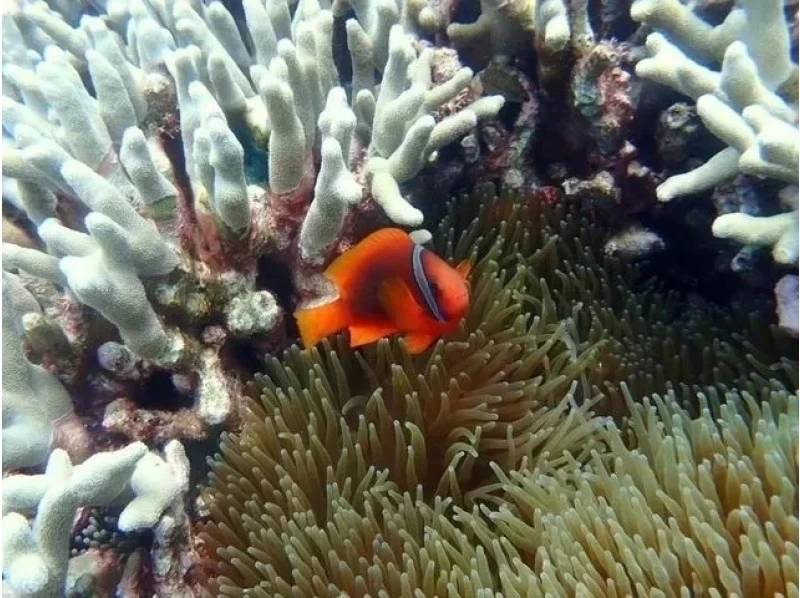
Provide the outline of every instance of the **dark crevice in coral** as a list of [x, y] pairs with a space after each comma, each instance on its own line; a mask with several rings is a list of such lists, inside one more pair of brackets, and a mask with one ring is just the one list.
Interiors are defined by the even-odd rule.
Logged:
[[[37, 232], [37, 227], [27, 216], [24, 212], [8, 201], [3, 198], [2, 207], [2, 215], [5, 222], [8, 222], [18, 227], [32, 239], [41, 242]], [[4, 242], [14, 242], [9, 239], [5, 238], [5, 230], [4, 232]]]
[[675, 292], [686, 298], [689, 294], [696, 294], [708, 301], [721, 306], [729, 303], [731, 299], [741, 287], [741, 281], [729, 271], [723, 271], [717, 244], [710, 232], [710, 225], [714, 215], [697, 211], [693, 215], [691, 243], [686, 243], [687, 223], [682, 221], [686, 215], [686, 206], [674, 206], [670, 203], [656, 214], [642, 214], [637, 217], [637, 222], [647, 229], [657, 233], [664, 241], [666, 250], [656, 255], [652, 255], [638, 264], [643, 274], [656, 277], [664, 293]]
[[592, 29], [603, 39], [627, 40], [640, 26], [630, 18], [629, 2], [625, 0], [588, 0], [589, 7], [588, 12]]
[[[718, 186], [716, 191], [678, 199], [661, 205], [652, 214], [639, 217], [641, 223], [661, 236], [666, 245], [666, 251], [655, 260], [654, 273], [672, 289], [685, 293], [699, 294], [703, 299], [720, 306], [732, 306], [739, 310], [743, 304], [752, 305], [747, 311], [758, 308], [766, 314], [765, 319], [772, 320], [773, 289], [781, 274], [778, 268], [769, 267], [772, 261], [768, 248], [752, 248], [746, 251], [739, 243], [715, 238], [712, 233], [712, 223], [719, 213], [735, 211], [753, 212], [753, 206], [759, 206], [761, 215], [770, 215], [780, 211], [777, 201], [767, 202], [763, 198], [776, 197], [783, 183], [771, 180], [759, 180], [753, 177], [738, 177], [734, 182]], [[733, 259], [737, 260], [738, 272], [730, 265]], [[748, 284], [742, 284], [744, 277]]]
[[55, 209], [56, 215], [63, 225], [78, 231], [86, 233], [85, 222], [85, 217], [89, 214], [90, 210], [83, 202], [78, 200], [73, 197], [66, 196], [60, 193], [56, 193], [57, 201]]
[[193, 403], [193, 397], [188, 393], [182, 393], [178, 390], [173, 382], [171, 373], [166, 371], [156, 371], [142, 382], [133, 386], [132, 400], [142, 409], [173, 411], [191, 407]]
[[[337, 71], [340, 84], [345, 90], [352, 106], [354, 100], [352, 97], [352, 79], [353, 75], [352, 66], [352, 58], [347, 43], [347, 37], [346, 24], [349, 19], [356, 19], [355, 14], [352, 8], [348, 8], [343, 14], [334, 18], [333, 27], [333, 34], [332, 55]], [[374, 73], [374, 81], [379, 81], [381, 77], [380, 73], [375, 68]]]
[[[532, 149], [532, 161], [536, 174], [547, 184], [558, 184], [566, 177], [586, 178], [595, 174], [594, 169], [587, 159], [594, 145], [581, 119], [573, 118], [571, 92], [568, 79], [542, 81], [537, 67], [534, 82], [538, 97], [536, 134]], [[554, 166], [561, 171], [565, 165], [568, 171], [554, 177]], [[564, 66], [566, 72], [570, 71], [573, 65]]]
[[513, 132], [515, 123], [522, 110], [522, 105], [520, 102], [510, 101], [507, 100], [496, 117], [508, 132]]
[[187, 459], [189, 460], [189, 488], [188, 492], [189, 500], [186, 501], [186, 508], [194, 520], [197, 516], [195, 508], [196, 506], [194, 498], [199, 494], [200, 490], [199, 486], [207, 480], [208, 473], [210, 469], [209, 460], [209, 455], [213, 455], [218, 449], [221, 431], [219, 428], [212, 428], [207, 438], [199, 441], [183, 441], [185, 446]]
[[457, 3], [456, 11], [452, 14], [450, 22], [453, 23], [473, 23], [478, 19], [481, 13], [480, 3], [476, 0], [465, 0]]
[[642, 81], [639, 88], [639, 100], [636, 105], [630, 136], [632, 143], [636, 146], [640, 160], [645, 164], [659, 171], [663, 167], [661, 158], [658, 150], [658, 137], [657, 132], [662, 113], [671, 105], [685, 101], [685, 97], [666, 87], [647, 81]]
[[[489, 44], [481, 46], [464, 45], [457, 48], [459, 61], [465, 66], [471, 67], [475, 73], [486, 67], [492, 56], [488, 51], [491, 49]], [[451, 16], [449, 23], [473, 23], [477, 20], [481, 13], [480, 5], [478, 1], [470, 0], [458, 2], [455, 12]], [[441, 37], [446, 39], [446, 34], [442, 34]]]
[[613, 1], [609, 6], [601, 0], [586, 0], [588, 18], [590, 27], [597, 37], [607, 39], [611, 37], [608, 33], [608, 30], [613, 27], [613, 23], [620, 13], [613, 11], [614, 5]]
[[[173, 135], [168, 131], [163, 131], [160, 136], [160, 140], [174, 170], [177, 185], [187, 198], [192, 197], [191, 190], [191, 184], [185, 166], [185, 158], [182, 137], [179, 135]], [[180, 122], [180, 114], [178, 111], [175, 116], [175, 121]]]
[[[266, 290], [273, 294], [278, 304], [286, 314], [292, 314], [296, 308], [295, 301], [296, 294], [291, 269], [284, 263], [268, 256], [263, 256], [257, 262], [256, 290]], [[287, 338], [294, 338], [298, 336], [298, 331], [296, 323], [293, 317], [285, 317], [284, 321], [286, 328]]]
[[239, 375], [242, 379], [246, 380], [258, 373], [266, 373], [267, 370], [263, 351], [252, 343], [246, 340], [231, 338], [229, 337], [220, 350], [219, 355], [223, 368], [227, 371], [234, 372]]
[[567, 174], [559, 175], [554, 175], [553, 166], [560, 170], [562, 164], [569, 164], [568, 174], [581, 178], [587, 178], [594, 174], [587, 160], [587, 155], [590, 145], [586, 136], [580, 133], [577, 126], [570, 126], [562, 114], [558, 110], [551, 108], [543, 108], [537, 128], [537, 137], [532, 151], [533, 155], [532, 163], [538, 176], [547, 184], [560, 184]]
[[221, 0], [223, 5], [231, 14], [236, 25], [237, 29], [246, 48], [251, 54], [254, 53], [252, 41], [246, 19], [242, 0]]
[[[109, 394], [92, 386], [99, 380], [101, 384], [105, 375], [98, 361], [97, 352], [98, 347], [107, 342], [123, 343], [116, 327], [108, 321], [88, 313], [94, 310], [90, 308], [81, 306], [85, 313], [91, 321], [91, 325], [87, 327], [87, 336], [81, 343], [83, 347], [82, 358], [78, 362], [75, 374], [69, 385], [71, 395], [78, 400], [73, 400], [76, 413], [80, 415], [89, 415], [96, 409], [99, 402], [104, 404], [110, 402], [114, 397], [109, 398]], [[100, 371], [100, 377], [96, 376]]]
[[733, 2], [698, 2], [692, 11], [709, 24], [713, 26], [720, 25], [728, 15], [733, 5]]
[[[193, 196], [191, 185], [185, 165], [185, 157], [181, 134], [174, 134], [170, 131], [162, 131], [159, 137], [165, 152], [174, 170], [175, 184], [179, 191], [178, 197], [176, 201], [176, 209], [183, 226], [192, 230], [199, 229], [193, 205]], [[182, 239], [184, 248], [191, 257], [196, 258], [196, 247], [186, 239]], [[180, 114], [178, 109], [175, 116], [176, 122], [180, 122]]]
[[333, 37], [332, 52], [334, 63], [337, 69], [340, 81], [346, 84], [346, 88], [350, 97], [350, 89], [352, 81], [352, 66], [351, 57], [347, 45], [347, 41], [346, 24], [347, 20], [355, 16], [351, 8], [348, 8], [344, 15], [335, 18], [333, 26]]

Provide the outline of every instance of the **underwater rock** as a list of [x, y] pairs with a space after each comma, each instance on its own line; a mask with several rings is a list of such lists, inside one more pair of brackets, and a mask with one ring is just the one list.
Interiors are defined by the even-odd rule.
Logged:
[[627, 138], [633, 120], [636, 104], [632, 96], [631, 75], [622, 68], [623, 60], [622, 53], [617, 46], [609, 43], [597, 43], [580, 58], [574, 66], [571, 81], [571, 90], [573, 105], [576, 110], [588, 123], [589, 134], [602, 154], [609, 154], [618, 151]]
[[777, 284], [775, 288], [775, 293], [777, 305], [776, 311], [778, 316], [778, 325], [784, 330], [790, 333], [795, 337], [798, 337], [798, 315], [800, 308], [798, 305], [798, 296], [800, 293], [798, 286], [798, 276], [794, 275], [785, 275]]

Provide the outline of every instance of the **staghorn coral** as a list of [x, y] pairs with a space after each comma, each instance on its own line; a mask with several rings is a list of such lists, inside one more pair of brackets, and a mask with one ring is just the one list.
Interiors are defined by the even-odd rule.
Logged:
[[[285, 311], [317, 291], [320, 266], [355, 239], [390, 220], [407, 225], [420, 224], [424, 215], [410, 202], [406, 186], [423, 171], [435, 171], [438, 154], [501, 110], [503, 97], [480, 97], [471, 89], [472, 71], [460, 65], [455, 54], [422, 44], [405, 28], [411, 23], [394, 2], [356, 4], [343, 23], [349, 40], [334, 61], [334, 15], [330, 3], [244, 0], [240, 13], [220, 2], [117, 0], [86, 5], [28, 0], [9, 5], [4, 19], [3, 190], [25, 235], [13, 236], [21, 245], [3, 243], [5, 279], [15, 281], [14, 311], [4, 319], [11, 377], [4, 402], [4, 439], [11, 467], [41, 467], [70, 433], [90, 439], [75, 453], [117, 448], [129, 439], [156, 445], [213, 439], [224, 426], [237, 426], [242, 374], [250, 374], [237, 356], [278, 350], [286, 344]], [[117, 523], [123, 529], [153, 528], [154, 592], [167, 594], [185, 590], [191, 541], [190, 516], [183, 512], [162, 515], [163, 508], [137, 517], [124, 510]], [[159, 478], [163, 493], [146, 497], [160, 506], [189, 491], [185, 476], [164, 475], [158, 458], [145, 457], [130, 479], [132, 492], [153, 494], [147, 483]], [[61, 593], [68, 554], [64, 551], [36, 592]], [[290, 271], [289, 296], [280, 300], [282, 268]], [[62, 520], [79, 505], [66, 501]], [[3, 567], [20, 571], [8, 558]], [[341, 62], [351, 60], [353, 75]]]
[[[44, 461], [52, 448], [57, 428], [72, 420], [74, 416], [69, 395], [57, 378], [45, 369], [28, 361], [23, 350], [22, 318], [29, 314], [40, 314], [41, 308], [37, 301], [14, 275], [4, 272], [2, 281], [3, 369], [3, 468], [18, 468], [36, 465]], [[87, 441], [77, 428], [69, 445], [71, 456], [85, 459]]]
[[[123, 400], [131, 385], [118, 371], [90, 372], [91, 383], [104, 389], [103, 408], [116, 401], [105, 428], [118, 432], [137, 419], [149, 419], [151, 426], [136, 425], [128, 437], [163, 441], [182, 429], [184, 438], [204, 437], [233, 418], [238, 384], [220, 365], [224, 345], [239, 343], [271, 351], [282, 344], [283, 310], [317, 292], [319, 266], [363, 232], [390, 220], [413, 227], [422, 221], [422, 212], [410, 202], [405, 186], [421, 172], [435, 167], [438, 153], [494, 116], [504, 104], [501, 96], [478, 97], [470, 88], [473, 73], [452, 54], [415, 42], [396, 3], [358, 4], [346, 20], [347, 46], [353, 76], [334, 60], [332, 7], [308, 1], [295, 9], [286, 2], [244, 2], [241, 24], [222, 3], [122, 1], [79, 18], [64, 6], [30, 1], [9, 8], [4, 42], [19, 62], [3, 66], [7, 82], [3, 107], [5, 183], [37, 236], [35, 249], [3, 244], [4, 268], [50, 283], [45, 297], [54, 337], [60, 326], [73, 355], [90, 354], [119, 340], [140, 360], [139, 370], [189, 379], [194, 400], [182, 426], [159, 414], [143, 414]], [[277, 303], [278, 283], [262, 289], [258, 281], [264, 261], [290, 269], [299, 296]], [[67, 358], [48, 349], [43, 357], [60, 366]], [[223, 320], [222, 339], [215, 328]]]
[[[375, 347], [352, 351], [340, 337], [307, 351], [290, 349], [255, 386], [241, 434], [224, 436], [201, 502], [211, 519], [203, 528], [204, 548], [214, 561], [220, 595], [295, 593], [301, 595], [434, 594], [457, 590], [461, 594], [538, 595], [586, 586], [597, 593], [635, 586], [639, 569], [624, 547], [603, 557], [597, 573], [566, 561], [586, 535], [572, 527], [555, 527], [566, 501], [587, 492], [580, 504], [592, 504], [611, 492], [605, 467], [618, 467], [616, 457], [637, 463], [629, 429], [645, 440], [656, 438], [641, 431], [641, 415], [626, 389], [621, 394], [612, 383], [631, 373], [640, 387], [662, 387], [708, 376], [733, 384], [753, 372], [741, 346], [721, 345], [708, 354], [709, 370], [693, 374], [690, 363], [671, 363], [670, 335], [702, 352], [704, 338], [677, 325], [657, 321], [669, 311], [663, 304], [643, 310], [641, 304], [657, 301], [654, 290], [634, 291], [635, 275], [603, 255], [602, 246], [578, 211], [523, 202], [515, 195], [496, 196], [486, 187], [452, 204], [435, 239], [441, 252], [454, 260], [470, 256], [476, 263], [471, 311], [459, 331], [416, 360], [403, 351], [402, 341], [383, 340]], [[656, 415], [677, 414], [669, 433], [678, 437], [679, 426], [692, 417], [670, 393], [646, 422], [657, 433]], [[776, 424], [788, 442], [797, 423], [788, 412], [791, 396], [775, 381]], [[640, 525], [625, 513], [613, 533], [634, 536]], [[643, 590], [676, 586], [662, 577], [644, 579]], [[753, 423], [752, 435], [761, 438], [772, 414], [765, 410], [763, 423]], [[616, 323], [616, 336], [602, 342], [602, 323]], [[595, 413], [601, 410], [619, 415], [622, 429]], [[600, 362], [633, 351], [639, 352], [613, 366]], [[740, 367], [713, 372], [715, 365], [738, 361]], [[688, 563], [706, 573], [693, 552]], [[792, 515], [787, 515], [786, 539], [791, 540]], [[714, 424], [707, 412], [696, 426]], [[796, 492], [796, 477], [781, 492]], [[737, 429], [739, 443], [750, 432]], [[683, 547], [667, 545], [680, 556]], [[636, 312], [630, 325], [622, 319]], [[649, 343], [635, 349], [650, 334]]]
[[[166, 460], [148, 451], [144, 443], [133, 443], [119, 450], [95, 454], [74, 468], [66, 452], [58, 449], [51, 453], [45, 473], [40, 475], [18, 475], [5, 478], [3, 486], [3, 543], [4, 557], [3, 570], [13, 591], [32, 596], [57, 596], [62, 594], [68, 566], [70, 533], [76, 512], [80, 507], [108, 505], [117, 500], [127, 503], [120, 516], [120, 529], [125, 532], [155, 526], [163, 512], [171, 503], [179, 501], [188, 483], [188, 464], [183, 447], [178, 441], [173, 441], [165, 447]], [[35, 517], [29, 522], [24, 513], [35, 510]]]
[[495, 0], [480, 0], [481, 14], [474, 23], [452, 23], [447, 28], [447, 34], [456, 46], [485, 46], [484, 50], [488, 50], [491, 60], [498, 62], [507, 62], [524, 47], [527, 39], [532, 38], [547, 52], [556, 52], [564, 49], [570, 41], [571, 25], [566, 4], [563, 0], [517, 0], [510, 2], [499, 2]]

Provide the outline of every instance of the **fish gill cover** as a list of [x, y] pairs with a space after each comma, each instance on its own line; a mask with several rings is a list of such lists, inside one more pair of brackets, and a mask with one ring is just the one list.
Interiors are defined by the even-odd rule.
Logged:
[[[740, 2], [413, 0], [143, 0], [20, 0], [3, 6], [3, 579], [12, 594], [40, 596], [290, 596], [798, 595], [797, 232], [797, 3], [777, 0]], [[324, 269], [374, 230], [399, 225], [453, 266], [469, 259], [470, 310], [458, 326], [417, 356], [395, 335], [353, 350], [346, 332], [301, 350], [293, 311], [336, 299]]]

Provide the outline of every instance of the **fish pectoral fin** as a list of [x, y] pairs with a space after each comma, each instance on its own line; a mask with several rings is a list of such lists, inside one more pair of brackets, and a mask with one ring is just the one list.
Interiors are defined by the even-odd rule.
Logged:
[[460, 262], [456, 265], [455, 269], [464, 280], [466, 280], [471, 272], [473, 267], [473, 265], [469, 259]]
[[342, 330], [347, 327], [350, 318], [346, 303], [341, 298], [331, 302], [315, 307], [298, 309], [294, 314], [304, 347], [308, 348], [314, 346], [324, 338]]
[[348, 328], [350, 335], [350, 346], [353, 348], [373, 343], [380, 339], [399, 332], [398, 327], [389, 321], [376, 320], [374, 321], [362, 322], [351, 324]]
[[379, 301], [387, 316], [402, 330], [417, 329], [425, 315], [424, 311], [419, 305], [411, 291], [401, 277], [393, 277], [382, 283], [378, 291]]
[[405, 335], [404, 338], [405, 344], [410, 354], [415, 355], [421, 353], [425, 350], [436, 340], [437, 336], [429, 333], [412, 332]]

